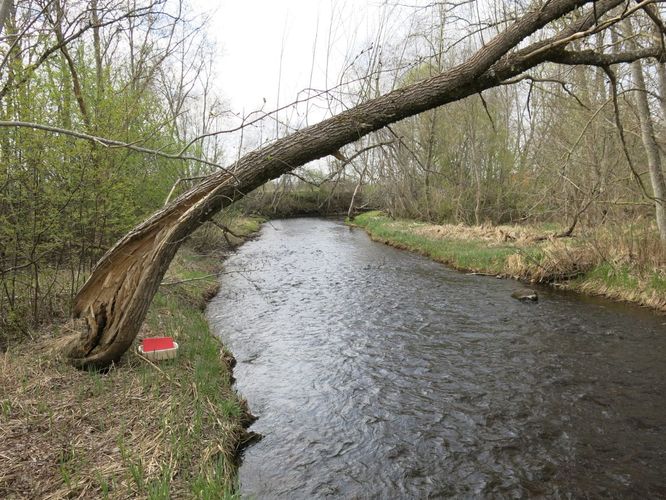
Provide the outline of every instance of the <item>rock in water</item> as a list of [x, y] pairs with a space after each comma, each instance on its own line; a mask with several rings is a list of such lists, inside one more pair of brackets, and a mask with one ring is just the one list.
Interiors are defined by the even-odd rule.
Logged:
[[528, 288], [523, 288], [513, 292], [511, 295], [514, 298], [523, 301], [538, 301], [538, 297], [537, 292], [533, 290]]

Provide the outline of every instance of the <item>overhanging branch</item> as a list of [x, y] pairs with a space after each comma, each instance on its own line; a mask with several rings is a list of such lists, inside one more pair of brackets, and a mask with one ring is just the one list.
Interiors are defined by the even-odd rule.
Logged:
[[568, 65], [585, 65], [603, 67], [624, 63], [630, 63], [640, 59], [653, 58], [661, 59], [665, 56], [662, 47], [649, 47], [647, 48], [610, 54], [599, 53], [593, 50], [569, 51], [563, 50], [555, 51], [549, 54], [546, 60], [554, 63]]
[[128, 143], [76, 131], [48, 125], [36, 123], [19, 121], [4, 121], [0, 120], [0, 128], [26, 128], [70, 136], [79, 139], [85, 140], [104, 147], [111, 148], [122, 148], [137, 152], [172, 160], [192, 161], [214, 167], [230, 175], [235, 178], [233, 172], [219, 164], [197, 157], [190, 155], [168, 153], [161, 150], [138, 146], [136, 142], [132, 143]]

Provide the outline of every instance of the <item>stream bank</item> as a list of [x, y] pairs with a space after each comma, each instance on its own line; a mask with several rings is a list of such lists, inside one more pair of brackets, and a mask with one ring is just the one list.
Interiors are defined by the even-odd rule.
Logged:
[[[152, 305], [138, 338], [153, 336], [172, 336], [180, 345], [177, 359], [153, 364], [137, 355], [135, 346], [107, 373], [80, 371], [55, 358], [53, 348], [59, 328], [57, 323], [34, 335], [31, 341], [15, 346], [0, 355], [0, 498], [62, 498], [75, 496], [89, 498], [223, 498], [234, 494], [237, 486], [237, 452], [249, 435], [245, 429], [253, 421], [245, 403], [232, 387], [233, 358], [216, 337], [211, 334], [204, 313], [207, 302], [217, 291], [223, 255], [198, 252], [196, 237], [179, 250]], [[259, 230], [261, 220], [237, 218], [227, 224], [234, 234], [246, 238]], [[232, 247], [241, 243], [240, 239], [229, 237]]]
[[653, 251], [653, 262], [636, 266], [621, 248], [603, 249], [600, 240], [591, 237], [571, 238], [560, 238], [544, 235], [545, 231], [517, 226], [489, 226], [473, 227], [458, 225], [435, 225], [412, 220], [393, 219], [380, 212], [374, 211], [357, 216], [353, 221], [354, 225], [364, 228], [373, 240], [421, 254], [459, 270], [521, 280], [526, 282], [551, 284], [559, 288], [638, 304], [666, 313], [666, 269], [661, 262], [664, 257], [664, 249]]

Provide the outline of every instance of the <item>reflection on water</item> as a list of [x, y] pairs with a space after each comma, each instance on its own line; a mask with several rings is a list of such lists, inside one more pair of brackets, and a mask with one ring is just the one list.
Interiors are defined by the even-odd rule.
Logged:
[[237, 387], [259, 419], [251, 429], [266, 436], [246, 450], [240, 472], [242, 494], [258, 498], [369, 497], [402, 498], [449, 496], [666, 496], [666, 317], [630, 306], [542, 289], [539, 304], [524, 304], [509, 297], [517, 282], [457, 273], [427, 259], [371, 242], [363, 232], [326, 220], [297, 219], [266, 224], [260, 238], [247, 244], [228, 262], [227, 269], [242, 271], [223, 276], [221, 291], [209, 307], [210, 322], [237, 358]]

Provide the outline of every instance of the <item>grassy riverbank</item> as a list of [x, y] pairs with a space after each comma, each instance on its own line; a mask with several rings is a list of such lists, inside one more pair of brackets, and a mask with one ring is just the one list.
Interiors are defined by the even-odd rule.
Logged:
[[[235, 495], [236, 477], [236, 452], [248, 436], [245, 429], [251, 418], [244, 403], [231, 387], [232, 358], [210, 332], [203, 312], [207, 299], [215, 294], [221, 256], [202, 256], [187, 246], [178, 253], [165, 278], [165, 283], [180, 283], [162, 286], [155, 298], [139, 337], [172, 335], [180, 345], [178, 358], [155, 365], [140, 357], [133, 348], [108, 374], [79, 371], [56, 359], [50, 350], [60, 325], [53, 325], [29, 341], [11, 348], [0, 356], [0, 498], [227, 498]], [[246, 236], [259, 229], [260, 220], [238, 219], [230, 226], [235, 235]]]
[[548, 237], [556, 232], [553, 228], [513, 226], [473, 227], [458, 225], [435, 225], [409, 220], [394, 220], [378, 212], [368, 212], [355, 218], [353, 222], [367, 231], [373, 239], [397, 247], [420, 253], [457, 269], [543, 283], [553, 283], [570, 289], [636, 303], [666, 312], [666, 252], [662, 244], [647, 231], [631, 230], [630, 236], [615, 228], [611, 231], [599, 229], [573, 238], [560, 238]]

